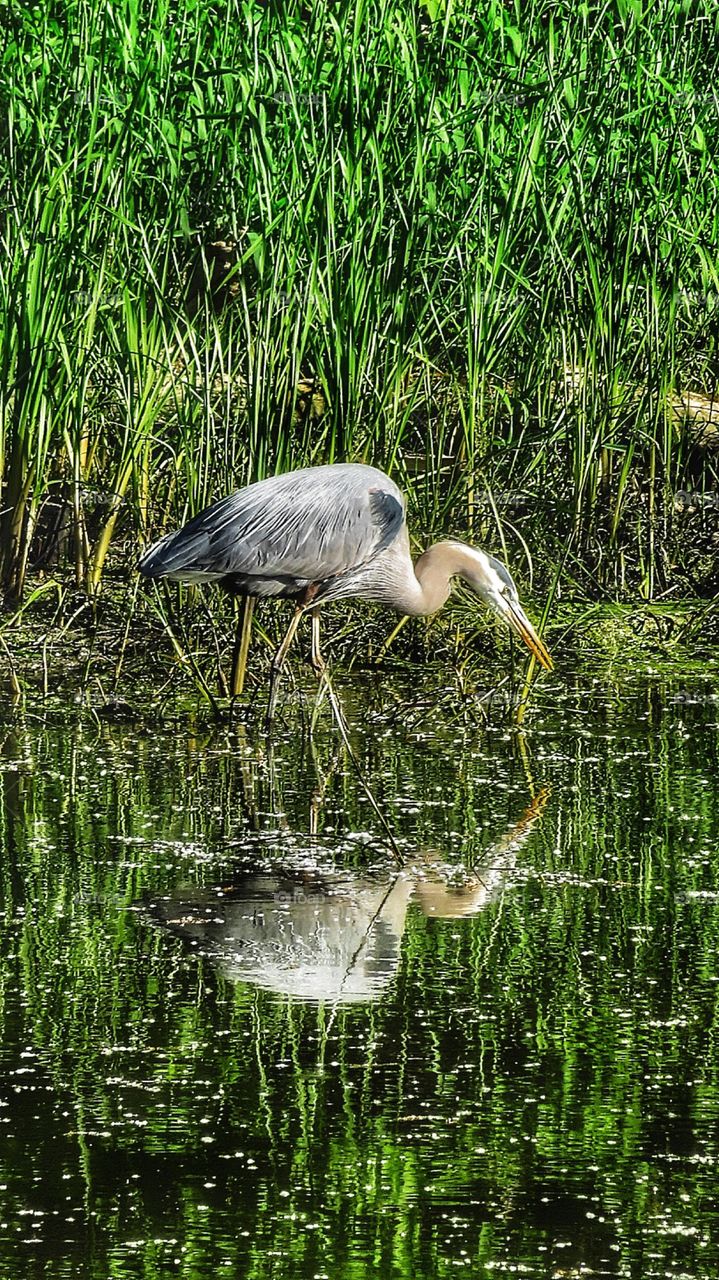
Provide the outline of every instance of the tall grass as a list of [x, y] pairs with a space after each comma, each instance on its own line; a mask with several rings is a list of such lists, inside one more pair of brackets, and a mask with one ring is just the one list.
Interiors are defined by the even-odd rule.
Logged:
[[[378, 1], [327, 3], [138, 3], [110, 6], [75, 0], [64, 7], [11, 7], [2, 55], [2, 98], [7, 120], [0, 184], [4, 206], [0, 250], [1, 554], [4, 591], [18, 600], [32, 568], [67, 567], [92, 595], [110, 570], [127, 573], [137, 547], [228, 489], [277, 469], [329, 460], [364, 457], [389, 468], [411, 488], [418, 530], [428, 535], [452, 528], [522, 551], [521, 532], [539, 554], [540, 571], [572, 552], [567, 568], [588, 591], [657, 593], [669, 584], [678, 552], [670, 498], [675, 488], [714, 485], [712, 453], [698, 454], [675, 408], [678, 391], [715, 392], [719, 281], [717, 13], [715, 5], [531, 3], [518, 7]], [[210, 287], [212, 243], [228, 242], [222, 306]], [[713, 585], [711, 566], [692, 578], [699, 592]]]

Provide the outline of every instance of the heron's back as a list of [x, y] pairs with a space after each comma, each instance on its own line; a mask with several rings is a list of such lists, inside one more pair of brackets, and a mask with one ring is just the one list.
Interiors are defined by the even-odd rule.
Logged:
[[222, 580], [232, 589], [254, 595], [298, 595], [310, 584], [325, 584], [366, 564], [389, 548], [404, 526], [405, 504], [401, 491], [385, 473], [364, 464], [332, 464], [286, 473], [252, 484], [211, 505], [180, 530], [164, 537], [150, 548], [140, 561], [139, 570], [148, 577], [163, 577], [186, 582]]

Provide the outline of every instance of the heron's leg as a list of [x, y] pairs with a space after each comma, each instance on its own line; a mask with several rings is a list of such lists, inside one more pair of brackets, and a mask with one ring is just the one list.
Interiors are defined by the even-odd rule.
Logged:
[[304, 612], [303, 607], [297, 607], [293, 615], [286, 633], [272, 660], [272, 670], [279, 672], [284, 664], [289, 650]]
[[319, 609], [313, 609], [311, 615], [311, 662], [314, 670], [319, 679], [322, 677], [326, 670], [326, 663], [320, 651], [320, 614]]
[[242, 601], [238, 621], [232, 663], [230, 683], [230, 695], [234, 698], [243, 692], [251, 634], [252, 620], [255, 604], [254, 597], [245, 596]]
[[304, 611], [302, 607], [297, 607], [285, 635], [272, 660], [270, 675], [270, 685], [265, 727], [270, 728], [274, 713], [277, 691], [278, 678], [295, 635]]

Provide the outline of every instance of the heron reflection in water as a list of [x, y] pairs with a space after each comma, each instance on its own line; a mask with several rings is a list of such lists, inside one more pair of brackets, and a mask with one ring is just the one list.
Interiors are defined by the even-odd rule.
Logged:
[[378, 999], [388, 987], [399, 965], [401, 943], [408, 907], [413, 900], [427, 916], [455, 918], [477, 915], [502, 892], [516, 864], [516, 858], [545, 806], [549, 790], [541, 790], [520, 818], [486, 853], [481, 870], [465, 883], [453, 885], [439, 862], [429, 858], [389, 875], [316, 868], [250, 874], [233, 886], [157, 899], [149, 903], [149, 914], [208, 958], [227, 980], [244, 982], [272, 992], [311, 1002], [353, 1003]]
[[[256, 482], [209, 506], [181, 529], [162, 538], [145, 552], [138, 566], [143, 575], [189, 583], [215, 581], [233, 593], [249, 598], [278, 596], [295, 601], [295, 613], [273, 658], [268, 713], [271, 717], [278, 677], [303, 614], [312, 614], [311, 661], [318, 675], [325, 669], [320, 649], [319, 605], [352, 597], [379, 603], [407, 616], [431, 615], [444, 606], [458, 577], [525, 642], [540, 664], [550, 671], [553, 665], [549, 653], [522, 608], [514, 581], [504, 564], [487, 553], [451, 539], [433, 545], [412, 563], [403, 493], [384, 472], [363, 464], [335, 464], [302, 469]], [[233, 664], [232, 693], [240, 692], [246, 664], [250, 626], [246, 627]]]

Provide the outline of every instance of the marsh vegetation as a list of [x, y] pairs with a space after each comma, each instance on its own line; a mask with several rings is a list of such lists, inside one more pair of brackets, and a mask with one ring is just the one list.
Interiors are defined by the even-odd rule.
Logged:
[[[719, 321], [719, 11], [710, 3], [470, 4], [384, 0], [69, 2], [5, 6], [3, 13], [0, 287], [0, 652], [5, 700], [0, 708], [0, 1131], [0, 1274], [39, 1280], [208, 1280], [219, 1275], [306, 1280], [495, 1274], [711, 1280], [717, 1275], [719, 782], [717, 325]], [[382, 466], [406, 490], [417, 548], [450, 532], [506, 557], [559, 667], [537, 685], [520, 733], [514, 715], [525, 677], [465, 599], [426, 625], [344, 605], [329, 618], [335, 682], [373, 809], [330, 716], [318, 712], [294, 663], [271, 746], [257, 733], [263, 665], [285, 623], [271, 603], [257, 609], [247, 699], [230, 726], [205, 714], [226, 688], [236, 606], [216, 593], [142, 585], [135, 569], [141, 548], [232, 488], [293, 466], [356, 459]], [[296, 962], [306, 938], [317, 974]], [[402, 857], [391, 856], [378, 810]]]
[[[2, 253], [0, 265], [1, 559], [8, 603], [44, 593], [54, 629], [104, 586], [125, 592], [123, 615], [134, 609], [137, 548], [235, 486], [304, 463], [361, 458], [386, 468], [408, 491], [418, 544], [450, 530], [507, 553], [521, 583], [581, 600], [709, 598], [717, 591], [716, 410], [719, 209], [716, 9], [712, 6], [559, 6], [538, 0], [517, 11], [493, 3], [480, 11], [458, 4], [236, 4], [106, 7], [76, 0], [66, 6], [11, 7], [3, 47]], [[201, 603], [184, 600], [191, 635], [179, 639], [210, 669], [217, 646]], [[158, 614], [170, 626], [167, 604], [142, 600], [144, 627]], [[212, 605], [221, 639], [233, 628], [228, 606]]]

